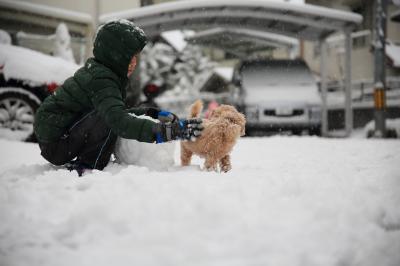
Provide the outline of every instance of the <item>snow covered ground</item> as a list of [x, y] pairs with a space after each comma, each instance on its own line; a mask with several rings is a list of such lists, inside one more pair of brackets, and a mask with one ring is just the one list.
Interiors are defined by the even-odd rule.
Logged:
[[75, 173], [49, 166], [40, 156], [37, 145], [0, 139], [0, 266], [109, 265], [216, 265], [264, 265], [293, 266], [328, 265], [400, 266], [400, 140], [326, 139], [306, 137], [241, 138], [232, 155], [233, 170], [226, 174], [200, 171], [200, 159], [195, 159], [191, 167], [183, 168], [176, 166], [161, 172], [138, 166], [109, 165], [104, 172], [94, 171], [79, 179]]

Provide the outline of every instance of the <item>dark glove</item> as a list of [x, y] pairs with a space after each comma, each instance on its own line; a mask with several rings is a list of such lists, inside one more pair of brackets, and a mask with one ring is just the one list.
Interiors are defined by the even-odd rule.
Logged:
[[148, 107], [146, 110], [145, 115], [152, 117], [152, 118], [160, 120], [162, 122], [173, 122], [179, 119], [178, 116], [171, 112], [159, 109], [160, 108], [152, 107]]
[[179, 120], [173, 123], [171, 122], [163, 122], [157, 123], [154, 125], [152, 130], [156, 137], [156, 143], [161, 143], [179, 139], [181, 137], [182, 131], [179, 124]]
[[182, 120], [178, 121], [180, 122], [181, 134], [181, 139], [186, 140], [193, 141], [202, 134], [203, 127], [202, 123], [202, 119], [198, 118], [191, 118], [193, 119]]
[[197, 119], [179, 120], [177, 119], [172, 122], [168, 121], [169, 122], [161, 122], [156, 124], [153, 128], [153, 132], [156, 136], [156, 142], [161, 143], [179, 139], [188, 140], [192, 141], [201, 135], [201, 131], [203, 130], [202, 121], [201, 119]]
[[163, 110], [160, 110], [158, 114], [157, 115], [158, 120], [160, 120], [160, 122], [168, 123], [167, 122], [175, 123], [180, 120], [179, 119], [178, 116], [171, 112]]
[[149, 116], [155, 119], [158, 119], [158, 114], [160, 113], [161, 109], [154, 107], [147, 107], [145, 113], [145, 115]]

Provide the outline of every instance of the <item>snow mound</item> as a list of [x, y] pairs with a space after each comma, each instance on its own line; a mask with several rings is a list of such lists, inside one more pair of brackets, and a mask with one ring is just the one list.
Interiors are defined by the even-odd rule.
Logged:
[[[118, 162], [124, 164], [140, 166], [145, 167], [151, 170], [164, 171], [174, 166], [174, 159], [176, 142], [172, 142], [159, 144], [138, 142], [138, 141], [130, 139], [118, 138], [115, 149], [115, 155]], [[154, 122], [159, 122], [159, 120], [144, 115], [138, 116], [132, 113], [129, 115], [136, 117], [140, 119], [146, 119], [150, 120]]]
[[[396, 119], [386, 119], [386, 128], [388, 129], [392, 129], [396, 131], [397, 135], [400, 139], [400, 118]], [[376, 121], [372, 120], [365, 126], [363, 131], [364, 131], [365, 134], [363, 135], [367, 136], [367, 134], [369, 131], [373, 131], [375, 128], [375, 122]]]
[[119, 162], [123, 164], [127, 164], [146, 167], [152, 170], [164, 171], [174, 166], [175, 142], [165, 143], [159, 144], [145, 143], [134, 140], [119, 138], [116, 143], [115, 154]]

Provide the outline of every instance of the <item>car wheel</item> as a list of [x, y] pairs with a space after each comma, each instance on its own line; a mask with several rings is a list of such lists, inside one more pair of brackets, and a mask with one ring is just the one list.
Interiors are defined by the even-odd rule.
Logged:
[[34, 115], [41, 102], [39, 98], [34, 94], [26, 89], [15, 87], [0, 87], [0, 137], [3, 138], [15, 140], [25, 140], [33, 138], [33, 131]]
[[309, 135], [314, 136], [321, 136], [321, 126], [316, 126], [309, 129]]

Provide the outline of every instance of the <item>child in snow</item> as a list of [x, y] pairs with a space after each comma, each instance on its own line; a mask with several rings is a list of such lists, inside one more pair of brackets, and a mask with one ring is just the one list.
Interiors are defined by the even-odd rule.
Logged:
[[[170, 141], [182, 138], [188, 140], [199, 135], [202, 129], [201, 120], [179, 120], [174, 114], [154, 108], [135, 108], [127, 109], [125, 105], [126, 90], [125, 88], [129, 77], [135, 69], [137, 57], [147, 42], [144, 32], [130, 21], [124, 20], [119, 20], [106, 23], [98, 31], [94, 44], [93, 52], [94, 57], [87, 60], [84, 66], [77, 71], [74, 76], [68, 79], [58, 88], [54, 94], [46, 98], [36, 113], [34, 129], [43, 157], [54, 165], [66, 165], [70, 170], [75, 169], [80, 176], [84, 169], [97, 169], [101, 170], [108, 164], [118, 136], [149, 143]], [[162, 122], [157, 123], [150, 120], [137, 118], [129, 113], [157, 118]]]

